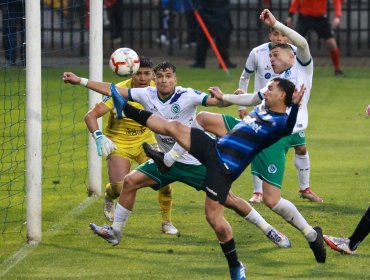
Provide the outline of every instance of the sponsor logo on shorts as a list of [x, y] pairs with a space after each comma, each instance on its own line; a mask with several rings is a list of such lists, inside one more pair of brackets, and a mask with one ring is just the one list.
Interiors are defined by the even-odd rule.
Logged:
[[303, 138], [305, 137], [305, 132], [304, 131], [300, 131], [299, 134], [300, 137]]
[[215, 196], [217, 196], [217, 193], [215, 191], [211, 189], [207, 186], [206, 185], [206, 189], [207, 191]]
[[266, 79], [270, 79], [272, 75], [270, 74], [272, 73], [265, 73], [264, 78]]
[[272, 164], [268, 166], [268, 172], [271, 174], [273, 174], [277, 172], [277, 168], [276, 165]]
[[139, 129], [129, 128], [125, 129], [124, 134], [130, 136], [138, 136], [143, 134], [147, 131], [146, 128], [147, 127], [142, 127]]

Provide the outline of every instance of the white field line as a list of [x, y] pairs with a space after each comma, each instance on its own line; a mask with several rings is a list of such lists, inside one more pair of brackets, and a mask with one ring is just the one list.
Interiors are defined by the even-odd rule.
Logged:
[[[65, 215], [59, 222], [55, 224], [46, 231], [43, 235], [44, 238], [48, 238], [52, 237], [56, 235], [68, 225], [72, 221], [77, 217], [89, 206], [98, 198], [87, 198], [80, 204]], [[35, 245], [25, 244], [22, 248], [7, 259], [0, 265], [0, 278], [6, 274], [17, 264], [25, 258], [34, 250], [38, 247], [38, 244]]]

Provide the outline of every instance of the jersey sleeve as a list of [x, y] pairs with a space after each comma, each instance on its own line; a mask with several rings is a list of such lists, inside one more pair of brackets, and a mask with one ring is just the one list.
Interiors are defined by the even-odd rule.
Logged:
[[206, 101], [209, 96], [207, 93], [197, 90], [191, 88], [187, 88], [187, 92], [188, 91], [190, 95], [191, 101], [192, 102], [194, 106], [203, 105], [201, 106], [206, 106]]
[[245, 66], [239, 81], [239, 88], [247, 92], [250, 79], [252, 75], [255, 71], [257, 68], [257, 61], [255, 49], [253, 49], [249, 55], [246, 61]]
[[131, 88], [130, 90], [129, 88], [128, 100], [131, 101], [137, 102], [143, 104], [145, 103], [148, 96], [148, 93], [147, 88]]
[[111, 110], [114, 108], [113, 99], [112, 100], [111, 96], [106, 96], [102, 99], [104, 100], [102, 101], [104, 104], [105, 105]]

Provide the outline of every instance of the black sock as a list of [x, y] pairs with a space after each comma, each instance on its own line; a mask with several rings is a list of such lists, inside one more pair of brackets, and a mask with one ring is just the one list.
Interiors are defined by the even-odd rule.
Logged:
[[227, 242], [223, 244], [221, 242], [220, 245], [225, 256], [228, 262], [229, 267], [231, 268], [240, 266], [240, 262], [238, 260], [237, 254], [235, 246], [234, 239], [232, 239]]
[[144, 126], [146, 126], [147, 119], [152, 115], [152, 113], [144, 110], [139, 109], [129, 104], [127, 104], [123, 109], [125, 116], [134, 120], [140, 124]]
[[370, 231], [370, 206], [363, 216], [360, 221], [356, 228], [351, 237], [349, 237], [350, 241], [349, 246], [351, 250], [356, 250], [358, 246], [365, 238], [369, 233]]

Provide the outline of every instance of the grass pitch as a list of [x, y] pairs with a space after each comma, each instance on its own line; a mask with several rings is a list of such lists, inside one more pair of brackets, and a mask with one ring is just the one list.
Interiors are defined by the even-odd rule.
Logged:
[[[119, 246], [113, 247], [93, 234], [88, 227], [89, 222], [100, 224], [106, 223], [102, 213], [102, 198], [86, 199], [86, 186], [82, 182], [78, 187], [57, 189], [47, 188], [43, 193], [43, 243], [36, 247], [24, 246], [24, 234], [5, 234], [0, 239], [0, 279], [7, 279], [213, 279], [229, 279], [226, 262], [213, 232], [204, 219], [203, 203], [205, 195], [179, 183], [174, 184], [172, 221], [181, 231], [181, 237], [162, 235], [160, 224], [160, 214], [156, 193], [148, 188], [139, 191], [134, 211], [127, 223], [123, 239]], [[298, 183], [292, 151], [288, 153], [282, 196], [292, 201], [311, 224], [321, 226], [325, 234], [349, 236], [368, 207], [370, 200], [369, 184], [370, 180], [370, 124], [364, 113], [366, 105], [370, 103], [369, 92], [370, 69], [346, 69], [347, 77], [339, 78], [332, 76], [332, 70], [327, 68], [315, 69], [313, 85], [309, 107], [310, 117], [309, 127], [306, 132], [307, 144], [311, 161], [311, 188], [325, 199], [323, 204], [316, 204], [300, 199], [298, 193]], [[269, 222], [288, 236], [292, 243], [292, 249], [277, 249], [258, 229], [226, 209], [226, 217], [232, 224], [239, 257], [248, 268], [247, 278], [254, 279], [370, 279], [370, 237], [363, 242], [354, 256], [341, 255], [327, 248], [327, 264], [317, 264], [307, 243], [300, 233], [262, 204], [254, 206]], [[231, 70], [231, 77], [227, 77], [218, 69], [195, 70], [187, 68], [178, 68], [178, 85], [206, 91], [209, 85], [218, 85], [226, 92], [232, 92], [238, 83], [240, 70]], [[86, 93], [82, 88], [72, 93], [71, 87], [60, 82], [61, 73], [67, 69], [49, 69], [49, 87], [64, 91], [64, 95], [78, 94], [82, 97], [76, 100], [84, 106]], [[252, 192], [252, 180], [248, 169], [234, 184], [232, 188], [235, 193], [248, 200]], [[76, 138], [81, 144], [80, 166], [86, 166], [85, 147], [86, 137], [84, 132]], [[227, 109], [203, 108], [199, 109], [236, 115], [236, 106]], [[81, 122], [80, 130], [84, 131], [83, 119], [85, 111], [81, 110], [79, 119], [73, 121]], [[64, 100], [54, 99], [51, 93], [48, 97], [57, 104], [62, 104]], [[107, 73], [106, 80], [117, 82], [117, 78]], [[86, 70], [73, 69], [78, 73], [86, 73]], [[52, 178], [49, 170], [43, 176]], [[73, 133], [66, 128], [64, 133]], [[104, 183], [107, 177], [103, 170]], [[69, 149], [62, 145], [61, 149]]]

